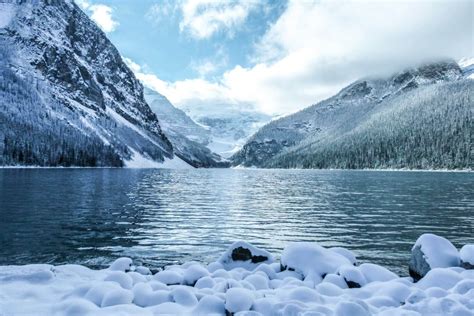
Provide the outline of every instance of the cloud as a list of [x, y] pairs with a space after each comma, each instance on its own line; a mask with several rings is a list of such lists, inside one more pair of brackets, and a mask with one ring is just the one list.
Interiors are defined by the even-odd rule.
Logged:
[[77, 5], [83, 9], [87, 9], [90, 5], [90, 3], [86, 0], [75, 0], [75, 2]]
[[109, 6], [102, 4], [92, 4], [86, 0], [74, 0], [90, 17], [104, 32], [109, 33], [115, 31], [119, 24], [118, 22], [114, 20], [112, 16], [113, 8]]
[[235, 28], [243, 24], [251, 12], [257, 9], [261, 3], [253, 0], [231, 0], [227, 1], [223, 0], [183, 0], [180, 6], [182, 14], [182, 20], [179, 26], [181, 32], [186, 32], [196, 39], [206, 39], [221, 31], [226, 32], [229, 36], [233, 36]]
[[203, 114], [210, 115], [221, 113], [225, 114], [231, 111], [254, 111], [255, 107], [252, 104], [246, 103], [236, 98], [231, 97], [231, 92], [228, 87], [218, 82], [211, 82], [201, 78], [189, 79], [172, 82], [168, 82], [160, 79], [154, 74], [150, 72], [128, 58], [122, 57], [125, 62], [134, 73], [137, 78], [147, 87], [159, 92], [168, 98], [173, 105], [190, 113], [193, 117], [197, 117]]
[[177, 1], [171, 0], [163, 0], [158, 3], [152, 5], [147, 12], [145, 16], [148, 20], [153, 22], [155, 24], [159, 24], [166, 19], [169, 19], [170, 17], [174, 17], [178, 8], [180, 3], [176, 0]]
[[[210, 108], [227, 103], [239, 106], [252, 104], [259, 110], [269, 114], [288, 114], [333, 95], [346, 85], [362, 77], [384, 75], [427, 61], [448, 57], [458, 60], [462, 57], [473, 57], [473, 2], [469, 0], [440, 1], [436, 0], [362, 1], [338, 1], [330, 0], [310, 1], [290, 0], [284, 12], [255, 45], [255, 50], [251, 58], [252, 64], [248, 67], [237, 66], [225, 72], [212, 83], [202, 78], [184, 80], [171, 83], [151, 78], [149, 73], [141, 78], [154, 83], [157, 89], [179, 107], [191, 107], [193, 102], [201, 104], [209, 103]], [[197, 37], [205, 38], [238, 21], [243, 22], [247, 13], [236, 14], [226, 22], [220, 17], [234, 14], [224, 14], [227, 3], [217, 2], [218, 6], [211, 0], [188, 3], [188, 20], [184, 19], [182, 25]], [[202, 72], [210, 71], [213, 66], [202, 64]], [[232, 6], [245, 5], [238, 2], [231, 2]], [[207, 9], [196, 9], [202, 6]]]
[[208, 75], [216, 72], [218, 68], [218, 65], [209, 60], [205, 60], [198, 63], [192, 63], [192, 68], [198, 73], [200, 77], [204, 77]]
[[200, 78], [205, 78], [210, 75], [214, 75], [220, 70], [222, 70], [226, 68], [228, 64], [228, 56], [223, 47], [217, 48], [212, 58], [208, 58], [197, 61], [197, 62], [193, 60], [190, 64], [191, 68], [196, 71]]
[[243, 101], [255, 103], [259, 109], [268, 113], [286, 113], [293, 112], [330, 96], [349, 83], [362, 77], [388, 74], [409, 66], [436, 59], [450, 57], [456, 59], [473, 54], [473, 1], [403, 1], [344, 1], [324, 0], [312, 2], [295, 0], [289, 2], [286, 10], [269, 29], [257, 45], [252, 60], [256, 63], [251, 67], [245, 68], [238, 66], [224, 73], [221, 83], [230, 89], [231, 96]]

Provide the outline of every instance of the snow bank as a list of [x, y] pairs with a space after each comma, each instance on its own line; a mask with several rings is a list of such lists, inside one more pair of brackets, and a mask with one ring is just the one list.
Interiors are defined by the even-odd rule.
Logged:
[[[205, 265], [194, 262], [170, 266], [152, 275], [149, 268], [134, 265], [130, 258], [119, 258], [106, 270], [93, 270], [77, 265], [54, 266], [45, 264], [0, 267], [0, 315], [223, 315], [351, 315], [474, 315], [474, 271], [461, 268], [454, 259], [449, 266], [430, 269], [417, 284], [410, 278], [401, 278], [385, 268], [369, 263], [355, 265], [356, 257], [346, 249], [328, 249], [313, 243], [292, 243], [286, 247], [279, 262], [268, 252], [245, 242], [236, 242], [215, 262]], [[429, 254], [429, 249], [445, 249], [446, 244], [443, 240], [431, 237], [425, 237], [419, 242]], [[462, 251], [461, 257], [469, 262], [472, 258], [472, 245]], [[446, 261], [430, 256], [430, 263], [448, 265]]]

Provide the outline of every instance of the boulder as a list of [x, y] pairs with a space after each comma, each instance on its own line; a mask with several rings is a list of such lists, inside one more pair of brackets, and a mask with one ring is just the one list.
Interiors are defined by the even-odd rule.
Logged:
[[442, 237], [432, 234], [423, 234], [418, 239], [412, 249], [411, 258], [409, 264], [409, 272], [411, 277], [416, 281], [417, 281], [424, 277], [430, 270], [435, 268], [458, 267], [460, 266], [460, 256], [455, 246], [448, 240]]
[[226, 270], [230, 270], [236, 268], [243, 268], [249, 270], [255, 269], [258, 265], [263, 263], [270, 264], [274, 262], [274, 257], [268, 252], [264, 250], [258, 248], [248, 243], [241, 241], [239, 241], [232, 244], [227, 250], [220, 258], [218, 261]]
[[338, 270], [338, 275], [339, 275], [344, 278], [344, 279], [346, 283], [349, 288], [359, 288], [363, 286], [367, 283], [367, 281], [365, 277], [358, 267], [356, 267], [352, 265], [342, 265]]

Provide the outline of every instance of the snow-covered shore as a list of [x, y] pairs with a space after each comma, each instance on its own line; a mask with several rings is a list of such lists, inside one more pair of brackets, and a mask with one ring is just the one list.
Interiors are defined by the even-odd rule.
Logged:
[[291, 243], [284, 250], [279, 261], [272, 254], [244, 242], [236, 242], [215, 262], [205, 265], [195, 262], [189, 262], [182, 265], [169, 266], [153, 275], [147, 267], [133, 265], [132, 259], [119, 258], [106, 270], [93, 270], [77, 265], [52, 266], [47, 264], [0, 267], [0, 315], [226, 315], [342, 315], [474, 315], [474, 245], [466, 245], [459, 251], [447, 240], [436, 235], [426, 234], [421, 236], [413, 246], [410, 273], [417, 281], [409, 277], [400, 277], [383, 267], [368, 263], [359, 264], [353, 253], [343, 248], [325, 248], [313, 243]]

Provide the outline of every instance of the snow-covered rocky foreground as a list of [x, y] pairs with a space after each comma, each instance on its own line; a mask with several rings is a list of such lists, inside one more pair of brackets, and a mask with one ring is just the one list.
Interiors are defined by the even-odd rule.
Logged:
[[411, 277], [400, 277], [380, 266], [368, 263], [359, 264], [353, 253], [343, 248], [325, 248], [313, 243], [292, 243], [285, 248], [279, 262], [269, 253], [244, 242], [236, 242], [215, 262], [205, 265], [193, 262], [167, 267], [153, 275], [147, 267], [134, 266], [130, 258], [119, 258], [106, 270], [93, 270], [77, 265], [52, 266], [44, 264], [0, 267], [0, 315], [174, 315], [222, 315], [227, 314], [252, 315], [474, 315], [474, 245], [466, 245], [459, 252], [447, 239], [431, 234], [424, 234], [414, 245], [409, 266], [412, 277], [419, 279], [416, 283]]

